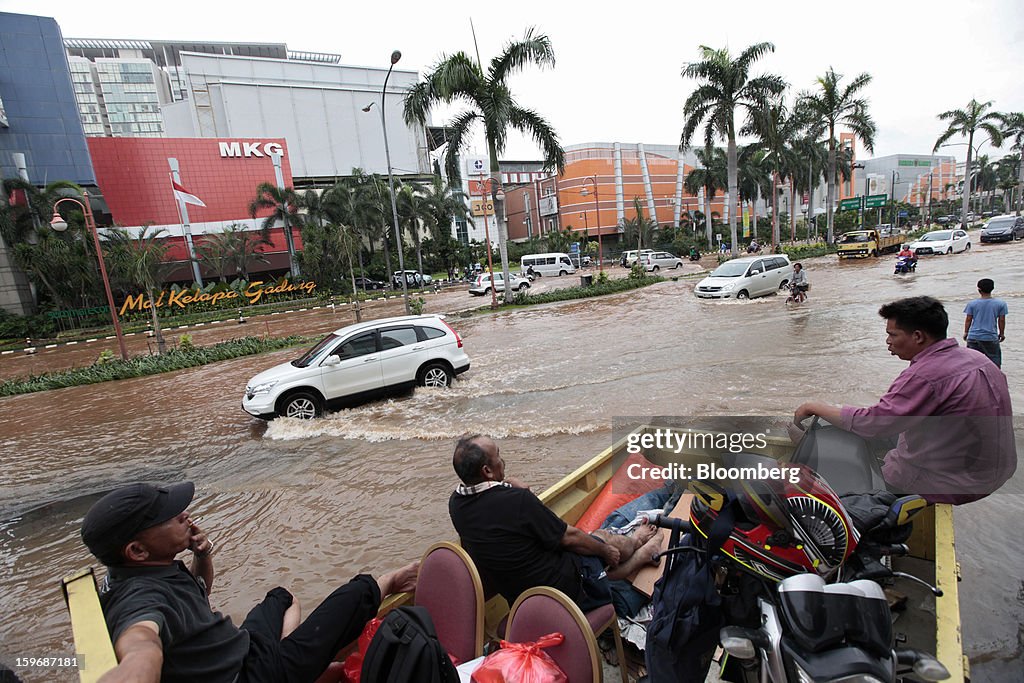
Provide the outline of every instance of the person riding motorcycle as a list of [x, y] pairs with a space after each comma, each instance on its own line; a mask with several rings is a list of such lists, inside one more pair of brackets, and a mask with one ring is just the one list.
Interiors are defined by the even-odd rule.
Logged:
[[795, 295], [805, 296], [809, 288], [809, 283], [805, 272], [801, 263], [798, 262], [793, 265], [793, 273], [790, 285], [791, 292]]
[[896, 255], [899, 257], [909, 258], [911, 262], [916, 262], [917, 259], [916, 254], [913, 250], [911, 250], [908, 244], [903, 244], [901, 251]]

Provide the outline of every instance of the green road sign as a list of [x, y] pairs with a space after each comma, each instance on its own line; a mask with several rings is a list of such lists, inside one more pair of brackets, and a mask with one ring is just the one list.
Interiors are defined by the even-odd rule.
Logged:
[[869, 195], [865, 197], [865, 208], [881, 208], [887, 205], [888, 195], [884, 194], [879, 194], [877, 195]]
[[861, 207], [861, 202], [862, 198], [860, 196], [848, 199], [841, 200], [839, 204], [839, 211], [854, 210], [859, 210]]

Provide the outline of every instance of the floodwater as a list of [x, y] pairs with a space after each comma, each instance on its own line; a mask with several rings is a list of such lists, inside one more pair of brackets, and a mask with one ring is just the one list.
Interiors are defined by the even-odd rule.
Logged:
[[[679, 280], [615, 296], [451, 320], [465, 341], [473, 366], [451, 390], [426, 390], [345, 410], [313, 423], [257, 422], [240, 410], [241, 393], [249, 376], [298, 355], [293, 349], [157, 376], [0, 399], [0, 483], [0, 661], [10, 666], [17, 657], [67, 656], [73, 652], [68, 619], [60, 595], [59, 578], [92, 562], [78, 535], [82, 515], [98, 496], [118, 484], [135, 480], [195, 480], [198, 492], [192, 510], [218, 547], [212, 603], [237, 620], [273, 585], [287, 585], [309, 610], [337, 584], [359, 572], [387, 570], [418, 558], [433, 541], [454, 537], [445, 506], [456, 479], [449, 464], [454, 439], [464, 432], [484, 432], [499, 438], [509, 472], [542, 490], [610, 444], [617, 416], [788, 415], [801, 402], [813, 398], [855, 404], [873, 403], [906, 364], [887, 354], [878, 305], [899, 296], [930, 294], [946, 302], [953, 334], [962, 331], [962, 310], [980, 277], [992, 277], [1010, 308], [1003, 358], [1017, 412], [1024, 407], [1024, 341], [1024, 243], [976, 246], [968, 254], [923, 259], [915, 275], [893, 278], [892, 258], [840, 264], [829, 258], [807, 260], [812, 288], [808, 303], [788, 309], [779, 295], [746, 302], [700, 302], [692, 296], [694, 281]], [[974, 681], [1004, 681], [1020, 675], [1024, 613], [1024, 474], [1019, 473], [999, 494], [957, 510], [964, 639]], [[345, 323], [341, 314], [319, 311], [273, 317], [271, 333], [319, 334]], [[450, 311], [473, 304], [462, 290], [428, 299], [427, 311]], [[18, 669], [26, 680], [72, 680], [68, 672]], [[388, 301], [374, 315], [398, 313], [399, 303]]]

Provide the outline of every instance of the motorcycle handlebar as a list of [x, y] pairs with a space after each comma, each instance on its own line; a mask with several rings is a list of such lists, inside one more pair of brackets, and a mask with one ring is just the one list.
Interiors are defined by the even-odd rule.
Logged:
[[688, 520], [669, 517], [659, 513], [652, 512], [648, 512], [643, 514], [648, 524], [660, 528], [672, 530], [679, 530], [682, 534], [693, 530]]

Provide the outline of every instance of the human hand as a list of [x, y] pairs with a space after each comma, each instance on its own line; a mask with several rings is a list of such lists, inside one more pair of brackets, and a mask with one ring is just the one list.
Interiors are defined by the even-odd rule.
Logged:
[[1005, 341], [1005, 335], [1003, 334], [999, 334], [998, 337], [998, 341], [1001, 342]]
[[208, 538], [206, 534], [195, 522], [189, 519], [190, 539], [189, 549], [196, 557], [201, 558], [209, 556], [213, 549], [213, 544]]
[[410, 564], [381, 576], [378, 582], [381, 592], [382, 597], [396, 593], [405, 592], [410, 592], [415, 590], [419, 568], [419, 562], [414, 562]]
[[794, 413], [794, 424], [802, 429], [801, 423], [807, 418], [816, 415], [815, 408], [815, 402], [805, 402], [797, 407]]

